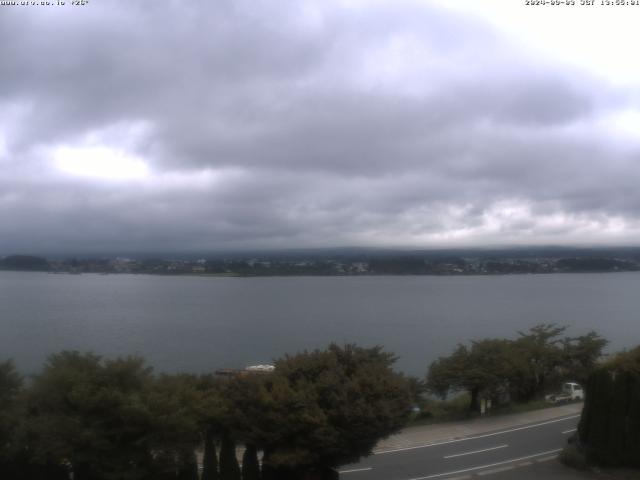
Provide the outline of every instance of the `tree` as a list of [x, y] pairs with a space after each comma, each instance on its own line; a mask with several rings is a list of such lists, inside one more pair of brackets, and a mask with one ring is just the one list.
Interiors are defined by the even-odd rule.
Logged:
[[407, 379], [407, 384], [410, 394], [411, 400], [414, 405], [419, 405], [423, 399], [423, 395], [427, 390], [425, 382], [419, 378], [408, 376]]
[[514, 359], [516, 363], [515, 374], [511, 380], [512, 394], [518, 400], [527, 401], [544, 393], [546, 388], [552, 383], [554, 375], [557, 383], [560, 379], [558, 368], [562, 366], [565, 358], [562, 346], [563, 341], [559, 336], [567, 330], [566, 326], [559, 327], [554, 324], [540, 324], [531, 328], [526, 332], [518, 332], [520, 337], [514, 341]]
[[144, 391], [151, 379], [151, 369], [145, 366], [143, 359], [132, 357], [103, 362], [99, 356], [69, 351], [50, 356], [42, 373], [35, 377], [29, 393], [29, 427], [37, 457], [41, 463], [63, 464], [67, 459], [71, 463], [75, 480], [92, 479], [139, 479], [147, 472], [150, 459], [149, 449], [146, 441], [154, 421], [144, 403]]
[[242, 468], [242, 480], [260, 480], [260, 468], [257, 455], [257, 450], [256, 446], [252, 444], [247, 444], [243, 455]]
[[203, 399], [201, 393], [198, 388], [200, 380], [198, 376], [185, 374], [177, 375], [161, 375], [150, 384], [145, 397], [145, 402], [153, 421], [148, 432], [147, 443], [148, 450], [161, 458], [162, 462], [155, 462], [154, 470], [159, 474], [170, 476], [176, 471], [185, 478], [192, 475], [194, 462], [194, 451], [202, 442], [201, 412]]
[[0, 478], [17, 478], [19, 468], [18, 454], [20, 450], [20, 439], [17, 438], [23, 414], [18, 401], [18, 396], [21, 392], [23, 380], [21, 376], [16, 372], [14, 364], [11, 360], [0, 363]]
[[632, 350], [618, 355], [607, 363], [599, 367], [590, 375], [587, 383], [585, 404], [578, 428], [579, 447], [583, 450], [589, 463], [620, 467], [640, 467], [640, 346]]
[[263, 477], [294, 478], [302, 471], [321, 470], [354, 461], [369, 453], [378, 441], [404, 426], [410, 413], [411, 399], [406, 379], [391, 369], [395, 358], [378, 347], [366, 349], [351, 345], [340, 346], [333, 344], [326, 350], [301, 353], [276, 360], [273, 374], [232, 382], [226, 396], [238, 410], [238, 421], [232, 429], [234, 435], [247, 444], [254, 444], [263, 450]]
[[563, 353], [563, 357], [562, 366], [565, 371], [566, 377], [583, 384], [586, 382], [590, 374], [594, 369], [598, 360], [602, 355], [604, 348], [609, 342], [594, 331], [590, 331], [585, 335], [573, 338], [565, 338], [562, 343]]
[[[366, 349], [350, 345], [342, 347], [332, 345], [326, 350], [284, 357], [276, 362], [276, 373], [221, 381], [209, 375], [154, 375], [141, 358], [131, 357], [104, 360], [95, 354], [66, 351], [50, 356], [41, 372], [25, 390], [21, 389], [21, 381], [11, 363], [0, 363], [0, 475], [15, 480], [68, 480], [70, 472], [78, 480], [195, 480], [198, 474], [194, 451], [204, 440], [205, 450], [203, 480], [239, 480], [241, 475], [235, 452], [236, 441], [246, 446], [243, 469], [245, 480], [260, 478], [257, 450], [263, 451], [262, 478], [297, 479], [304, 472], [324, 472], [330, 467], [353, 461], [370, 452], [377, 441], [402, 427], [410, 413], [411, 397], [408, 379], [392, 371], [393, 356], [378, 348]], [[221, 436], [222, 440], [218, 475], [214, 441]], [[20, 418], [18, 428], [14, 429], [11, 422]]]
[[511, 344], [508, 340], [488, 339], [479, 341], [473, 341], [470, 348], [459, 344], [457, 348], [449, 357], [441, 357], [431, 364], [427, 377], [427, 387], [431, 392], [444, 398], [451, 392], [460, 391], [466, 391], [470, 394], [469, 412], [480, 412], [480, 397], [494, 398], [508, 390], [509, 380], [513, 373], [513, 364]]
[[13, 362], [9, 360], [4, 362], [0, 363], [0, 462], [8, 451], [12, 449], [12, 442], [13, 432], [17, 426], [16, 419], [16, 415], [18, 406], [17, 402], [17, 398], [22, 386], [22, 378], [16, 371]]
[[0, 362], [0, 478], [15, 480], [68, 480], [69, 474], [67, 466], [58, 462], [47, 461], [39, 462], [34, 458], [33, 445], [28, 427], [26, 402], [24, 397], [25, 393], [22, 377], [18, 374], [12, 361]]
[[227, 382], [211, 375], [200, 375], [194, 384], [198, 397], [196, 409], [198, 428], [204, 440], [204, 450], [202, 480], [219, 480], [219, 464], [216, 452], [216, 444], [220, 439], [223, 431], [225, 431], [225, 417], [233, 413], [233, 409], [224, 401], [222, 391], [223, 385]]
[[205, 413], [213, 400], [204, 394], [201, 377], [193, 375], [168, 375], [154, 376], [141, 358], [129, 357], [106, 361], [91, 353], [62, 352], [49, 358], [42, 373], [35, 377], [27, 396], [29, 449], [34, 452], [34, 460], [37, 464], [59, 466], [70, 463], [76, 480], [179, 479], [196, 479], [198, 475], [194, 451], [202, 442], [203, 425], [210, 420], [209, 413]]
[[528, 401], [567, 380], [584, 381], [600, 356], [607, 342], [595, 332], [573, 338], [560, 336], [568, 327], [559, 327], [553, 324], [541, 324], [533, 327], [527, 332], [519, 332], [519, 336], [516, 340], [496, 339], [488, 339], [471, 342], [471, 346], [459, 345], [451, 355], [440, 358], [431, 364], [427, 376], [427, 387], [429, 391], [444, 398], [451, 392], [466, 391], [470, 394], [470, 411], [479, 411], [479, 397], [495, 398], [508, 392], [510, 397], [518, 401]]
[[218, 467], [218, 463], [215, 444], [214, 441], [214, 433], [211, 428], [207, 428], [205, 435], [204, 446], [203, 465], [202, 480], [219, 480]]

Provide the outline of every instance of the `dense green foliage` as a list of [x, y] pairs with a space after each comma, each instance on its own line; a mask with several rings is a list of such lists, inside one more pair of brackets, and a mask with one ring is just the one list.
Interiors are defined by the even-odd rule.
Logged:
[[473, 342], [470, 348], [460, 344], [451, 356], [438, 359], [431, 365], [428, 376], [428, 385], [432, 392], [445, 396], [450, 390], [467, 390], [470, 394], [470, 409], [475, 411], [479, 410], [479, 394], [489, 392], [493, 397], [505, 386], [505, 380], [511, 376], [512, 367], [509, 361], [510, 345], [506, 340], [485, 340], [478, 342]]
[[214, 440], [214, 433], [212, 429], [208, 428], [205, 433], [203, 460], [202, 480], [219, 480], [218, 469], [218, 462], [216, 452], [216, 446]]
[[[64, 352], [50, 356], [40, 373], [25, 385], [11, 362], [0, 363], [0, 477], [15, 480], [68, 480], [72, 472], [74, 480], [196, 480], [198, 476], [197, 452], [204, 451], [202, 479], [251, 480], [269, 477], [269, 470], [275, 478], [302, 478], [306, 471], [322, 471], [368, 454], [379, 439], [401, 428], [409, 417], [410, 387], [404, 377], [392, 371], [393, 356], [379, 349], [331, 345], [328, 349], [284, 357], [276, 362], [275, 373], [219, 378], [208, 375], [155, 375], [140, 357], [131, 357], [106, 360], [90, 353]], [[246, 446], [242, 473], [237, 460], [236, 445]], [[265, 472], [261, 473], [257, 452], [262, 450]], [[216, 457], [216, 443], [221, 456]]]
[[432, 393], [444, 397], [451, 392], [467, 391], [470, 395], [469, 410], [474, 412], [480, 409], [480, 398], [487, 398], [497, 402], [506, 398], [518, 401], [530, 401], [540, 396], [550, 389], [557, 388], [562, 381], [569, 380], [584, 382], [600, 356], [607, 342], [594, 332], [578, 337], [561, 337], [566, 328], [548, 324], [541, 324], [532, 328], [527, 332], [519, 332], [519, 336], [516, 340], [498, 339], [487, 339], [471, 342], [471, 346], [459, 345], [450, 356], [440, 358], [432, 363], [427, 374], [427, 387]]
[[631, 351], [621, 354], [592, 373], [587, 384], [585, 405], [578, 429], [579, 445], [586, 455], [587, 462], [610, 466], [640, 467], [640, 346]]
[[287, 471], [301, 468], [318, 469], [328, 466], [336, 466], [353, 461], [369, 453], [379, 439], [388, 436], [403, 426], [409, 418], [411, 402], [410, 388], [406, 379], [392, 371], [393, 356], [377, 348], [365, 349], [350, 345], [343, 347], [332, 345], [326, 350], [310, 352], [282, 358], [275, 362], [276, 368], [273, 375], [242, 378], [227, 385], [224, 395], [243, 414], [234, 416], [228, 427], [235, 437], [246, 444], [256, 445], [264, 451], [264, 464], [279, 472], [279, 476], [287, 476]]
[[[277, 465], [292, 466], [303, 464], [335, 466], [354, 461], [369, 453], [379, 439], [387, 436], [401, 428], [409, 418], [411, 403], [407, 380], [390, 370], [395, 358], [379, 348], [365, 349], [349, 345], [343, 348], [332, 344], [327, 350], [284, 357], [276, 362], [278, 385], [274, 381], [269, 387], [277, 396], [289, 391], [297, 403], [291, 403], [288, 411], [282, 412], [289, 422], [296, 422], [295, 428], [280, 437], [272, 438], [265, 444], [269, 453], [267, 461]], [[271, 408], [276, 404], [271, 400]]]
[[18, 452], [20, 448], [19, 442], [17, 438], [19, 423], [17, 419], [20, 414], [20, 407], [18, 401], [18, 397], [22, 384], [22, 378], [18, 375], [12, 362], [9, 361], [0, 363], [0, 478], [9, 478], [14, 474], [17, 467], [18, 460]]

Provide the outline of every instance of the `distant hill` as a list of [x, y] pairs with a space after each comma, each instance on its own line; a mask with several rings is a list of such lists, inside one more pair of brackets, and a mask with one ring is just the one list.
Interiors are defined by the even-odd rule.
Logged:
[[620, 271], [634, 271], [638, 270], [638, 265], [625, 261], [609, 258], [568, 258], [559, 260], [556, 265], [561, 270], [573, 272], [597, 272]]
[[49, 264], [45, 258], [25, 255], [13, 255], [0, 260], [0, 269], [26, 271], [45, 271], [49, 270]]

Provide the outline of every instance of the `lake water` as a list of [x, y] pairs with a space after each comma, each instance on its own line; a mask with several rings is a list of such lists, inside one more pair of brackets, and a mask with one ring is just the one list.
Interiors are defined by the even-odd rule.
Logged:
[[90, 350], [107, 356], [141, 354], [158, 370], [203, 372], [222, 367], [237, 367], [268, 362], [282, 354], [326, 346], [330, 342], [354, 342], [364, 346], [382, 345], [399, 356], [397, 369], [416, 375], [423, 375], [432, 359], [450, 352], [458, 342], [487, 337], [514, 337], [518, 331], [546, 321], [571, 326], [568, 333], [575, 336], [593, 329], [611, 341], [610, 351], [640, 344], [640, 273], [483, 276], [411, 276], [251, 278], [180, 277], [133, 275], [54, 275], [43, 273], [0, 272], [0, 359], [12, 357], [22, 372], [36, 372], [48, 354], [64, 349]]

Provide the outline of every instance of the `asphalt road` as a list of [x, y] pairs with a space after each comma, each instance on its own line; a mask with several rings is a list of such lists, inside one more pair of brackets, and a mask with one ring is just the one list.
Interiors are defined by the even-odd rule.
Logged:
[[554, 457], [565, 445], [568, 437], [574, 432], [579, 420], [579, 415], [570, 416], [454, 440], [427, 445], [379, 452], [357, 463], [340, 468], [340, 480], [413, 480], [446, 479], [464, 477], [474, 474], [482, 475], [502, 471], [514, 465], [521, 465]]

